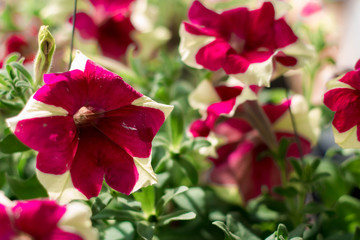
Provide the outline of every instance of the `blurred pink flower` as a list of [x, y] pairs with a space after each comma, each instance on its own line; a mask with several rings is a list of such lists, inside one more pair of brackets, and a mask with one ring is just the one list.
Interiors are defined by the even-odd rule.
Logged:
[[31, 45], [23, 35], [17, 34], [12, 34], [6, 39], [4, 43], [5, 47], [3, 55], [0, 55], [0, 68], [2, 68], [4, 60], [5, 60], [8, 55], [15, 52], [20, 53], [21, 56], [25, 58], [23, 63], [31, 62], [35, 58], [36, 50], [32, 49]]
[[[260, 88], [256, 86], [250, 86], [250, 88], [246, 88], [238, 86], [232, 86], [220, 85], [213, 88], [216, 93], [217, 101], [208, 105], [205, 113], [202, 119], [195, 120], [191, 125], [189, 130], [194, 137], [207, 137], [214, 126], [219, 117], [225, 115], [229, 116], [234, 114], [239, 105], [247, 100], [252, 100], [256, 99], [256, 94]], [[198, 88], [203, 88], [207, 81], [203, 81]], [[204, 92], [199, 93], [197, 94], [204, 94]], [[209, 96], [209, 91], [206, 95]]]
[[204, 68], [214, 71], [222, 69], [228, 74], [246, 83], [262, 86], [269, 86], [270, 80], [277, 64], [283, 67], [297, 67], [302, 65], [304, 60], [309, 57], [305, 45], [301, 43], [283, 18], [277, 18], [274, 7], [271, 2], [265, 2], [259, 9], [253, 10], [242, 7], [225, 11], [220, 14], [206, 8], [198, 1], [194, 1], [190, 8], [188, 13], [190, 22], [184, 22], [181, 27], [180, 31], [181, 41], [179, 50], [183, 61], [190, 66], [197, 68]]
[[102, 186], [104, 176], [108, 185], [117, 191], [128, 194], [142, 187], [155, 183], [157, 179], [152, 169], [150, 159], [152, 140], [173, 107], [157, 103], [133, 89], [117, 75], [97, 65], [78, 52], [74, 61], [71, 71], [62, 73], [44, 75], [45, 85], [36, 92], [19, 115], [7, 121], [16, 136], [25, 144], [38, 151], [37, 162], [38, 178], [48, 191], [51, 198], [90, 198], [98, 195]]
[[30, 200], [28, 201], [19, 201], [13, 202], [7, 201], [8, 204], [0, 203], [0, 235], [2, 240], [23, 239], [50, 240], [62, 239], [73, 240], [93, 240], [97, 239], [97, 233], [91, 226], [90, 215], [91, 217], [91, 212], [89, 208], [83, 204], [77, 203], [72, 203], [67, 206], [60, 206], [55, 201], [43, 200]]
[[[270, 191], [272, 187], [281, 184], [280, 172], [274, 159], [268, 156], [266, 156], [260, 159], [261, 154], [270, 150], [262, 139], [257, 130], [253, 129], [247, 121], [239, 118], [230, 118], [216, 125], [214, 132], [219, 136], [223, 136], [227, 139], [227, 143], [217, 148], [217, 157], [211, 157], [210, 160], [215, 164], [210, 175], [210, 180], [217, 184], [228, 185], [238, 185], [239, 191], [242, 195], [245, 202], [259, 195], [263, 186], [267, 186]], [[287, 117], [291, 99], [279, 105], [264, 105], [263, 108], [271, 123], [278, 143], [283, 138], [291, 140], [287, 152], [286, 157], [300, 157], [300, 153], [296, 143], [294, 132], [279, 128], [278, 123]], [[308, 154], [311, 150], [312, 139], [305, 136], [300, 136], [302, 154]], [[287, 127], [292, 130], [292, 125]], [[290, 172], [290, 165], [288, 169]]]
[[[130, 44], [135, 44], [131, 36], [135, 29], [130, 20], [130, 3], [133, 1], [119, 1], [97, 0], [91, 0], [91, 3], [95, 6], [95, 11], [90, 15], [84, 12], [80, 12], [76, 14], [76, 22], [75, 26], [83, 39], [96, 39], [104, 56], [118, 60], [125, 55], [127, 49]], [[70, 18], [70, 22], [72, 23], [72, 18]]]
[[360, 148], [360, 83], [360, 60], [356, 65], [354, 70], [347, 73], [339, 78], [329, 82], [328, 85], [329, 90], [324, 94], [324, 104], [331, 110], [335, 112], [334, 118], [332, 123], [333, 127], [335, 142], [343, 148]]

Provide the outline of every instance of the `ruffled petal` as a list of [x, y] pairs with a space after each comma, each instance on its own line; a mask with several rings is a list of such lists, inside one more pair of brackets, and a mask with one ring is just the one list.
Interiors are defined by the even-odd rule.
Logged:
[[219, 39], [217, 39], [212, 42], [208, 44], [200, 49], [199, 50], [196, 55], [196, 62], [201, 65], [205, 68], [215, 71], [219, 70], [224, 64], [226, 60], [228, 51], [232, 48], [231, 47], [226, 41]]

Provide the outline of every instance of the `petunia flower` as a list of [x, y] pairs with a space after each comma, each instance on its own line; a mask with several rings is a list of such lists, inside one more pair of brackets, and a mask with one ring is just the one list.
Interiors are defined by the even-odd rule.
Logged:
[[355, 67], [355, 70], [349, 72], [335, 80], [328, 82], [328, 91], [324, 95], [324, 104], [331, 110], [335, 112], [334, 118], [332, 123], [335, 141], [338, 145], [344, 148], [360, 148], [360, 130], [359, 126], [360, 122], [360, 84], [359, 86], [360, 78], [360, 65], [358, 61]]
[[31, 45], [23, 35], [17, 34], [12, 34], [6, 39], [4, 44], [5, 48], [3, 54], [0, 54], [0, 68], [2, 68], [3, 64], [4, 61], [9, 54], [16, 52], [20, 53], [23, 58], [24, 56], [24, 63], [27, 63], [33, 61], [36, 52], [31, 49]]
[[223, 70], [229, 75], [242, 82], [250, 85], [269, 86], [271, 78], [274, 72], [276, 67], [289, 68], [295, 68], [303, 65], [306, 60], [313, 54], [312, 50], [300, 41], [283, 18], [278, 16], [272, 2], [266, 2], [258, 9], [252, 10], [242, 7], [233, 9], [218, 13], [206, 8], [198, 1], [194, 1], [189, 10], [188, 14], [190, 22], [185, 22], [181, 25], [180, 30], [181, 41], [179, 49], [183, 61], [188, 65], [195, 68], [204, 68], [212, 71]]
[[195, 137], [207, 137], [220, 116], [233, 116], [238, 106], [248, 100], [256, 100], [259, 89], [257, 86], [243, 86], [245, 87], [237, 86], [230, 86], [231, 79], [220, 85], [214, 87], [209, 81], [203, 80], [189, 96], [189, 103], [194, 109], [198, 109], [203, 118], [196, 120], [190, 125], [190, 133]]
[[60, 206], [55, 201], [45, 200], [39, 200], [17, 201], [12, 202], [5, 197], [1, 192], [0, 195], [0, 238], [4, 240], [21, 239], [25, 240], [29, 239], [46, 240], [66, 239], [69, 240], [95, 240], [99, 238], [96, 230], [92, 228], [90, 219], [91, 215], [91, 211], [89, 207], [78, 202], [71, 203], [66, 206]]
[[[215, 183], [223, 185], [237, 186], [245, 202], [259, 195], [263, 186], [267, 186], [268, 189], [281, 184], [281, 175], [275, 160], [268, 156], [260, 158], [262, 153], [270, 150], [261, 137], [258, 131], [251, 126], [246, 120], [239, 118], [229, 118], [215, 126], [215, 133], [226, 138], [227, 143], [217, 148], [217, 158], [211, 157], [214, 166], [210, 174], [210, 180]], [[288, 147], [286, 157], [299, 157], [310, 152], [312, 145], [316, 142], [319, 132], [318, 121], [320, 118], [320, 112], [316, 110], [309, 113], [305, 100], [299, 96], [294, 96], [291, 100], [285, 101], [279, 105], [268, 104], [263, 106], [264, 111], [270, 120], [272, 129], [278, 142], [283, 138], [290, 139], [290, 144]], [[299, 136], [301, 149], [296, 142], [289, 111], [290, 103]], [[290, 165], [288, 169], [290, 172]]]
[[104, 177], [107, 184], [112, 188], [122, 193], [129, 194], [144, 186], [156, 183], [157, 179], [151, 166], [151, 152], [152, 140], [167, 117], [172, 110], [173, 106], [160, 104], [136, 91], [117, 75], [97, 65], [78, 51], [70, 71], [62, 73], [44, 75], [45, 85], [34, 94], [19, 115], [6, 121], [15, 134], [23, 143], [39, 152], [37, 158], [36, 166], [38, 179], [44, 185], [52, 199], [57, 199], [61, 202], [66, 202], [72, 199], [86, 199], [99, 195]]
[[[132, 1], [108, 1], [92, 0], [91, 3], [94, 4], [95, 9], [90, 15], [84, 12], [80, 12], [76, 14], [76, 19], [75, 26], [82, 38], [87, 40], [92, 39], [97, 41], [103, 55], [118, 60], [124, 56], [127, 49], [130, 44], [135, 44], [131, 36], [135, 30], [133, 25], [130, 20], [129, 11], [129, 6]], [[72, 17], [70, 21], [72, 24]]]

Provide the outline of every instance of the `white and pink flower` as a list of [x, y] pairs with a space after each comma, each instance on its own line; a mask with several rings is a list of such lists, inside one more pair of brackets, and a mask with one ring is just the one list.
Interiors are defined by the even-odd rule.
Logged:
[[97, 65], [78, 51], [70, 72], [43, 75], [45, 84], [31, 98], [21, 113], [17, 116], [6, 121], [15, 134], [23, 143], [39, 152], [36, 165], [38, 179], [44, 185], [52, 199], [57, 199], [61, 202], [67, 202], [73, 199], [87, 199], [98, 195], [102, 186], [104, 176], [107, 184], [112, 188], [122, 193], [129, 194], [144, 186], [156, 183], [157, 179], [151, 165], [151, 152], [152, 140], [165, 120], [172, 110], [173, 106], [160, 104], [143, 95], [135, 90], [117, 75]]
[[349, 72], [335, 80], [328, 82], [328, 86], [329, 90], [324, 94], [324, 104], [331, 110], [335, 112], [334, 118], [332, 123], [335, 141], [338, 145], [344, 148], [360, 148], [360, 83], [360, 60], [356, 65], [354, 70]]
[[[281, 175], [275, 160], [268, 156], [263, 157], [259, 159], [262, 153], [270, 150], [257, 129], [255, 129], [244, 119], [235, 117], [225, 119], [214, 127], [214, 132], [217, 136], [221, 136], [226, 139], [226, 143], [216, 148], [217, 156], [208, 158], [213, 162], [214, 166], [210, 174], [210, 180], [216, 184], [232, 186], [237, 186], [245, 202], [257, 196], [261, 193], [261, 189], [266, 185], [269, 190], [273, 187], [281, 184]], [[310, 152], [312, 146], [316, 143], [319, 132], [318, 125], [321, 113], [317, 110], [309, 111], [304, 98], [300, 96], [295, 96], [290, 100], [288, 100], [279, 105], [267, 104], [262, 107], [271, 124], [272, 130], [278, 143], [282, 138], [289, 139], [290, 143], [287, 150], [286, 157], [299, 157]], [[298, 146], [291, 121], [289, 109], [290, 105], [292, 111], [299, 136], [299, 141], [301, 148]], [[290, 165], [288, 165], [288, 171], [291, 171]]]
[[260, 8], [253, 10], [243, 7], [233, 9], [218, 13], [206, 8], [198, 1], [194, 1], [190, 8], [188, 13], [190, 22], [184, 22], [180, 29], [181, 42], [179, 49], [183, 61], [188, 65], [195, 68], [203, 68], [215, 71], [222, 69], [226, 74], [230, 75], [244, 83], [251, 85], [269, 86], [271, 78], [277, 66], [284, 68], [295, 68], [303, 65], [305, 61], [312, 56], [313, 51], [299, 40], [292, 30], [282, 17], [278, 18], [275, 8], [271, 2], [264, 2]]
[[91, 211], [89, 207], [78, 202], [73, 202], [66, 206], [60, 206], [55, 201], [45, 200], [39, 200], [17, 201], [12, 202], [5, 197], [1, 192], [0, 195], [0, 239], [5, 240], [22, 239], [26, 240], [30, 239], [45, 240], [56, 240], [60, 239], [75, 240], [94, 240], [98, 239], [98, 233], [92, 226], [90, 219], [91, 215]]
[[228, 83], [232, 81], [230, 79], [225, 84], [216, 86], [214, 87], [208, 80], [203, 80], [197, 87], [194, 92], [191, 93], [189, 97], [189, 103], [194, 109], [198, 109], [202, 116], [202, 119], [195, 120], [190, 127], [190, 133], [195, 137], [207, 137], [220, 116], [233, 116], [239, 105], [249, 100], [257, 100], [257, 93], [260, 88], [256, 86], [232, 86]]

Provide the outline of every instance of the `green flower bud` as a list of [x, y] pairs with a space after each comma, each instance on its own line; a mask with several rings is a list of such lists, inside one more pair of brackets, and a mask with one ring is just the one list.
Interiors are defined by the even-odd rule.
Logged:
[[34, 70], [35, 82], [35, 86], [33, 87], [37, 88], [42, 82], [43, 78], [43, 74], [48, 73], [49, 70], [52, 62], [53, 55], [55, 51], [56, 43], [55, 45], [55, 40], [48, 29], [48, 26], [47, 26], [42, 25], [40, 29], [38, 35], [38, 51], [35, 59]]

